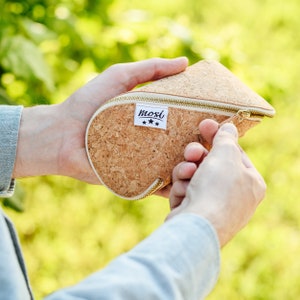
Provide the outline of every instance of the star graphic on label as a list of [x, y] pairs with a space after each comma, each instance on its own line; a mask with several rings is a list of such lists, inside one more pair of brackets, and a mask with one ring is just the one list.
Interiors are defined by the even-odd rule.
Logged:
[[159, 122], [156, 122], [155, 125], [158, 126], [159, 126]]
[[148, 123], [145, 121], [143, 121], [143, 124], [146, 125]]
[[149, 124], [153, 124], [154, 121], [151, 119], [149, 120]]

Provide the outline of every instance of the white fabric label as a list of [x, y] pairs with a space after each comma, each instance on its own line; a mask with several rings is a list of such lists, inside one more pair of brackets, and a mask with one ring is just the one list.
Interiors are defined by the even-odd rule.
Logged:
[[136, 106], [134, 118], [134, 125], [139, 126], [150, 127], [155, 128], [166, 129], [167, 125], [168, 107], [166, 106], [151, 105], [147, 104], [147, 105], [141, 103], [137, 103]]

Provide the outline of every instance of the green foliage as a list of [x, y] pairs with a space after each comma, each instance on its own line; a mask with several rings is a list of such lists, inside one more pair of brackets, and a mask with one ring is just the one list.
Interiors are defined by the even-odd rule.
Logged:
[[[56, 103], [62, 101], [94, 75], [114, 63], [139, 60], [155, 56], [170, 57], [186, 55], [192, 63], [204, 58], [218, 59], [255, 90], [275, 106], [277, 113], [274, 119], [266, 120], [241, 139], [241, 143], [268, 183], [267, 197], [251, 222], [222, 252], [222, 268], [218, 284], [208, 299], [253, 299], [257, 300], [297, 299], [300, 292], [299, 282], [300, 216], [299, 192], [300, 168], [299, 143], [300, 116], [299, 91], [300, 37], [298, 31], [300, 24], [300, 8], [298, 0], [281, 1], [277, 0], [253, 0], [237, 1], [206, 0], [196, 1], [190, 0], [100, 1], [70, 0], [58, 1], [44, 0], [12, 1], [1, 3], [0, 22], [0, 103], [31, 105], [38, 103]], [[90, 273], [101, 268], [118, 254], [128, 250], [162, 223], [168, 211], [168, 204], [166, 200], [156, 197], [136, 202], [127, 202], [115, 197], [102, 187], [90, 186], [70, 179], [53, 177], [23, 179], [21, 183], [26, 193], [26, 213], [20, 214], [7, 210], [18, 226], [33, 288], [38, 299], [55, 289], [74, 283]]]
[[1, 49], [0, 57], [3, 68], [8, 71], [12, 73], [17, 77], [27, 80], [34, 78], [44, 83], [49, 90], [53, 89], [52, 79], [50, 75], [49, 70], [39, 50], [31, 41], [20, 35], [13, 36], [3, 37], [0, 45]]

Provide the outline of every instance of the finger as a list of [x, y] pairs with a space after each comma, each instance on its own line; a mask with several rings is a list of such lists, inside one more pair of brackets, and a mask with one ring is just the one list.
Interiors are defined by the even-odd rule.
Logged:
[[212, 143], [213, 139], [219, 128], [219, 123], [211, 119], [205, 119], [200, 123], [199, 128], [202, 139], [210, 145], [212, 145]]
[[176, 74], [183, 71], [188, 65], [188, 61], [186, 57], [178, 57], [180, 58], [170, 59], [154, 58], [134, 63], [129, 63], [126, 67], [130, 75], [124, 83], [124, 86], [127, 90], [132, 88], [138, 84], [159, 79], [167, 76]]
[[103, 74], [108, 77], [105, 83], [110, 82], [114, 88], [116, 94], [118, 94], [129, 91], [137, 85], [143, 83], [159, 79], [168, 76], [176, 74], [183, 71], [188, 65], [188, 61], [186, 57], [178, 57], [180, 58], [170, 59], [154, 58], [138, 62], [128, 63], [123, 63], [114, 65], [107, 69]]
[[162, 197], [169, 198], [172, 185], [170, 184], [161, 189], [156, 191], [155, 193], [154, 191], [154, 194]]
[[176, 181], [173, 185], [171, 190], [170, 197], [170, 208], [173, 209], [180, 205], [186, 194], [186, 192], [188, 185], [188, 181]]
[[[266, 188], [266, 184], [264, 179], [262, 176], [253, 164], [249, 157], [247, 155], [240, 146], [240, 150], [242, 155], [242, 162], [243, 164], [247, 169], [249, 173], [255, 180], [255, 182], [259, 182], [260, 184], [261, 185], [257, 185], [259, 191], [260, 190], [261, 190], [263, 195], [264, 195]], [[262, 195], [261, 200], [263, 197]], [[260, 198], [259, 196], [258, 198]]]
[[228, 161], [236, 162], [241, 161], [242, 154], [240, 148], [238, 144], [238, 133], [236, 127], [231, 123], [227, 123], [223, 125], [222, 125], [217, 132], [213, 140], [213, 146], [211, 152], [211, 153], [215, 153], [216, 158], [217, 157], [222, 157]]
[[216, 133], [213, 139], [213, 146], [217, 145], [215, 144], [224, 143], [225, 141], [229, 142], [231, 142], [234, 144], [240, 149], [240, 148], [238, 145], [238, 132], [236, 126], [231, 123], [226, 123], [220, 127]]
[[193, 162], [197, 163], [198, 164], [201, 162], [208, 153], [207, 149], [203, 148], [205, 147], [199, 143], [193, 142], [186, 146], [184, 153], [184, 157], [186, 161]]
[[172, 178], [172, 182], [175, 183], [176, 181], [187, 180], [191, 178], [197, 169], [197, 165], [195, 163], [191, 162], [181, 162], [173, 169]]
[[241, 147], [239, 147], [242, 155], [242, 161], [246, 168], [254, 168], [255, 170], [255, 167], [248, 156]]
[[213, 143], [213, 148], [211, 152], [215, 153], [218, 151], [222, 152], [222, 156], [226, 158], [227, 162], [231, 161], [237, 163], [242, 163], [246, 169], [247, 168], [248, 172], [255, 181], [260, 183], [260, 187], [265, 187], [265, 183], [263, 178], [253, 164], [249, 158], [246, 154], [238, 144], [238, 132], [236, 127], [231, 123], [227, 123], [222, 125], [215, 136]]
[[76, 91], [75, 96], [70, 97], [72, 105], [76, 107], [75, 111], [81, 111], [82, 107], [82, 103], [85, 103], [86, 114], [84, 114], [89, 119], [90, 115], [101, 105], [108, 100], [130, 90], [139, 84], [158, 79], [167, 76], [176, 74], [183, 71], [187, 66], [188, 62], [186, 57], [180, 57], [175, 59], [169, 59], [155, 58], [138, 62], [117, 64], [110, 67], [90, 81], [80, 89]]

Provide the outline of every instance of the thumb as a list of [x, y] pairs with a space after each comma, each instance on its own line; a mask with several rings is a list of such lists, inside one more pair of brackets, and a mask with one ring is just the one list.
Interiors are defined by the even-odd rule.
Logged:
[[238, 132], [236, 126], [231, 123], [226, 123], [221, 126], [217, 132], [213, 140], [213, 144], [212, 151], [215, 151], [214, 152], [218, 150], [222, 152], [222, 156], [228, 157], [232, 152], [235, 157], [237, 155], [236, 151], [240, 152], [238, 145]]
[[223, 138], [230, 139], [233, 141], [236, 142], [238, 141], [238, 133], [237, 129], [234, 124], [230, 123], [226, 123], [222, 125], [221, 125], [216, 134], [213, 140], [213, 144], [217, 143], [220, 139], [225, 139]]

